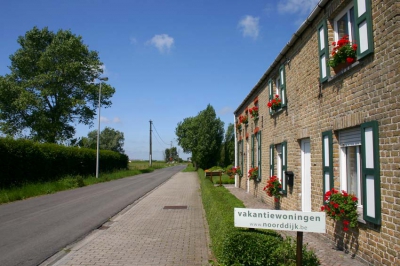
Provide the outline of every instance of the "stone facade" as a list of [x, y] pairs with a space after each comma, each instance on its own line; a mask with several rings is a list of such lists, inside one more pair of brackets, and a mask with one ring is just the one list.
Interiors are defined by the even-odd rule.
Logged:
[[[379, 135], [378, 141], [379, 151], [375, 149], [379, 157], [379, 178], [379, 184], [372, 193], [380, 196], [374, 209], [379, 212], [375, 221], [365, 220], [361, 211], [357, 228], [344, 232], [339, 225], [327, 217], [327, 237], [357, 257], [373, 265], [400, 265], [400, 90], [400, 56], [399, 3], [395, 0], [371, 1], [321, 1], [313, 12], [244, 100], [235, 112], [236, 119], [245, 114], [245, 109], [254, 107], [254, 98], [258, 98], [259, 118], [255, 123], [250, 116], [248, 126], [236, 131], [237, 142], [236, 165], [243, 166], [243, 178], [237, 178], [236, 184], [264, 202], [273, 204], [273, 199], [267, 196], [263, 189], [270, 175], [272, 164], [274, 174], [290, 171], [294, 172], [294, 186], [284, 186], [286, 192], [280, 201], [280, 208], [287, 210], [303, 210], [320, 211], [326, 186], [341, 190], [350, 187], [348, 173], [353, 162], [346, 161], [351, 155], [350, 150], [357, 151], [360, 169], [354, 171], [360, 174], [359, 193], [361, 205], [374, 205], [369, 202], [371, 189], [368, 177], [363, 178], [362, 168], [369, 155], [365, 137], [361, 138], [362, 144], [343, 144], [346, 134], [351, 130], [362, 131], [366, 122], [376, 123]], [[320, 61], [320, 36], [318, 30], [322, 22], [326, 21], [326, 33], [331, 54], [331, 44], [335, 39], [335, 20], [347, 7], [354, 5], [355, 10], [362, 10], [361, 2], [366, 4], [371, 18], [373, 51], [337, 74], [330, 69], [326, 79], [322, 79]], [[247, 180], [247, 173], [252, 164], [252, 153], [251, 136], [257, 126], [261, 133], [261, 182]], [[274, 95], [276, 82], [284, 66], [284, 95], [287, 104], [272, 114], [267, 106], [270, 96], [269, 86], [271, 81]], [[333, 184], [327, 186], [328, 178], [325, 178], [324, 149], [323, 132], [331, 133], [331, 139]], [[305, 168], [309, 170], [310, 180], [307, 182]], [[271, 163], [271, 146], [273, 150], [273, 163]], [[258, 158], [258, 153], [256, 148], [254, 158]], [[309, 168], [304, 164], [308, 160]], [[249, 133], [248, 140], [245, 133]]]

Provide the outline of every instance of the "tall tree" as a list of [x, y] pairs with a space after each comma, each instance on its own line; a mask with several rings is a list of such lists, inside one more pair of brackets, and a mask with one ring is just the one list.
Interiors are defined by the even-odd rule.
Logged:
[[179, 157], [178, 152], [176, 147], [166, 148], [164, 155], [165, 162], [175, 161], [179, 161], [180, 158]]
[[179, 123], [175, 131], [177, 136], [178, 144], [183, 148], [184, 152], [192, 152], [192, 161], [195, 163], [196, 167], [207, 168], [211, 167], [217, 164], [219, 160], [222, 145], [224, 130], [224, 124], [216, 115], [214, 108], [209, 104], [206, 109], [202, 111], [195, 117], [184, 118], [184, 121]]
[[223, 147], [224, 153], [223, 164], [225, 167], [229, 165], [234, 164], [235, 149], [234, 144], [234, 125], [231, 123], [229, 123], [227, 130], [225, 134], [224, 142]]
[[[90, 51], [83, 42], [81, 36], [77, 36], [68, 31], [60, 30], [56, 33], [49, 31], [47, 27], [41, 30], [35, 27], [23, 36], [18, 37], [18, 42], [21, 47], [10, 57], [11, 63], [10, 69], [11, 73], [0, 77], [0, 130], [7, 135], [16, 136], [27, 136], [38, 141], [56, 143], [71, 139], [75, 133], [74, 124], [81, 123], [91, 126], [98, 106], [99, 84], [94, 84], [95, 80], [99, 78], [102, 73], [102, 65], [96, 51]], [[102, 84], [101, 101], [101, 106], [106, 108], [111, 105], [110, 99], [115, 92], [114, 88], [106, 84]]]
[[[124, 133], [106, 126], [100, 133], [99, 140], [100, 138], [99, 145], [100, 149], [109, 150], [116, 151], [114, 152], [124, 153], [123, 144], [124, 146]], [[84, 137], [79, 141], [78, 145], [82, 147], [94, 149], [98, 148], [97, 147], [97, 130], [94, 130], [88, 133], [88, 137]]]

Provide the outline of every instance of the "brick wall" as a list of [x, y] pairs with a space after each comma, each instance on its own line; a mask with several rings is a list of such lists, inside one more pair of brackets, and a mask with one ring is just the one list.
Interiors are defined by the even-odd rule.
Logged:
[[[369, 121], [379, 121], [379, 137], [382, 222], [380, 227], [367, 223], [360, 223], [357, 230], [344, 234], [337, 225], [327, 218], [327, 236], [339, 245], [343, 245], [358, 256], [374, 265], [400, 265], [400, 109], [400, 66], [399, 15], [400, 5], [397, 0], [372, 1], [372, 10], [374, 45], [374, 54], [362, 59], [350, 69], [341, 75], [335, 76], [331, 72], [332, 78], [327, 82], [319, 84], [318, 41], [316, 28], [325, 14], [331, 15], [351, 1], [332, 1], [307, 28], [296, 43], [288, 51], [285, 57], [278, 65], [285, 63], [286, 78], [287, 108], [271, 117], [267, 108], [268, 96], [267, 79], [278, 76], [278, 68], [267, 70], [268, 74], [248, 96], [249, 101], [242, 104], [235, 115], [243, 114], [245, 108], [253, 106], [251, 100], [258, 95], [260, 117], [258, 123], [262, 136], [262, 179], [261, 183], [249, 182], [249, 190], [251, 194], [273, 207], [273, 199], [267, 196], [262, 190], [269, 175], [269, 146], [287, 141], [287, 170], [295, 173], [294, 185], [280, 201], [280, 208], [290, 210], [302, 210], [302, 188], [301, 139], [310, 139], [311, 161], [311, 199], [312, 211], [319, 211], [323, 201], [322, 144], [321, 132], [333, 130], [334, 187], [340, 190], [338, 131], [356, 126]], [[240, 188], [247, 189], [247, 163], [245, 159]], [[332, 24], [328, 23], [330, 43], [333, 39]]]

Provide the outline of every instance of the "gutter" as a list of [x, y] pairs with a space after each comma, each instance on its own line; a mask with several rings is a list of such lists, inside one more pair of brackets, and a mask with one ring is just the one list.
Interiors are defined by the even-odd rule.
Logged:
[[279, 54], [258, 82], [242, 102], [234, 112], [235, 117], [238, 114], [239, 110], [243, 109], [243, 108], [250, 98], [266, 79], [272, 71], [281, 60], [285, 56], [288, 51], [295, 43], [301, 35], [308, 27], [329, 1], [330, 0], [320, 0], [316, 7], [315, 7], [311, 13], [296, 32], [292, 36], [292, 37]]

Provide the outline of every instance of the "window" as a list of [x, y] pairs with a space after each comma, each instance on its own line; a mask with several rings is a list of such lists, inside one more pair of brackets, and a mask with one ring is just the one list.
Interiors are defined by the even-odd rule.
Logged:
[[[278, 95], [281, 102], [280, 107], [278, 110], [286, 106], [286, 80], [285, 69], [285, 65], [281, 65], [279, 69], [279, 72], [275, 80], [269, 79], [268, 83], [269, 101], [271, 101]], [[273, 114], [276, 110], [274, 112], [273, 108], [269, 108], [270, 114]], [[273, 87], [273, 86], [275, 85], [275, 91]]]
[[362, 165], [361, 158], [361, 132], [359, 127], [351, 129], [341, 131], [339, 132], [340, 154], [340, 166], [341, 186], [341, 190], [345, 190], [349, 193], [354, 194], [358, 199], [358, 203], [359, 211], [362, 212], [362, 204], [363, 200], [362, 191], [362, 176], [361, 171]]
[[[380, 175], [379, 140], [379, 129], [377, 121], [372, 121], [363, 124], [359, 127], [343, 130], [339, 132], [339, 139], [340, 159], [339, 163], [340, 169], [340, 189], [345, 190], [350, 193], [354, 194], [358, 197], [359, 210], [362, 215], [360, 218], [377, 225], [381, 225], [381, 208]], [[332, 182], [334, 179], [329, 177], [332, 172], [331, 145], [329, 144], [331, 140], [331, 132], [323, 132], [323, 152], [324, 178], [324, 194], [328, 188], [332, 188], [333, 184], [326, 185], [327, 182]]]
[[349, 40], [353, 43], [356, 43], [355, 38], [354, 29], [355, 25], [354, 8], [353, 4], [351, 4], [337, 16], [334, 20], [334, 24], [335, 40], [336, 42], [344, 36], [347, 35], [349, 36]]
[[287, 193], [287, 189], [286, 174], [285, 176], [287, 169], [287, 144], [288, 143], [284, 142], [283, 143], [276, 145], [277, 155], [277, 177], [279, 180], [282, 186], [282, 193], [285, 194]]
[[258, 176], [257, 180], [260, 181], [261, 181], [262, 177], [261, 166], [261, 147], [262, 149], [261, 142], [261, 131], [258, 131], [256, 137], [257, 135], [257, 158], [258, 164], [257, 162], [258, 168]]
[[[332, 26], [334, 33], [335, 42], [345, 35], [349, 35], [349, 40], [353, 43], [357, 44], [358, 47], [357, 52], [357, 59], [359, 60], [369, 54], [374, 52], [373, 40], [371, 6], [371, 0], [353, 0], [352, 3], [345, 8], [334, 18], [329, 18], [329, 21], [334, 21]], [[330, 71], [327, 61], [329, 58], [328, 28], [327, 20], [323, 19], [317, 28], [318, 41], [319, 57], [320, 78], [320, 82], [324, 82], [328, 80]]]

